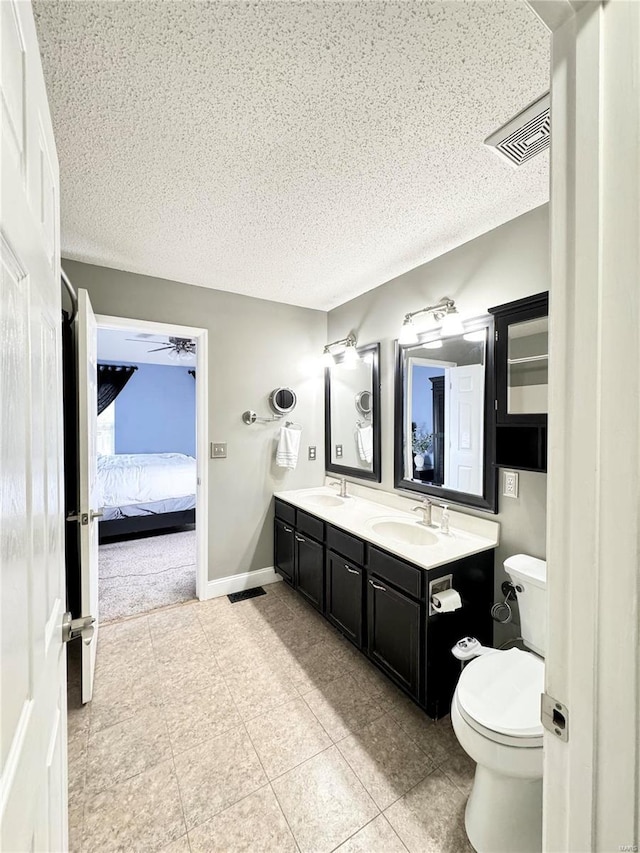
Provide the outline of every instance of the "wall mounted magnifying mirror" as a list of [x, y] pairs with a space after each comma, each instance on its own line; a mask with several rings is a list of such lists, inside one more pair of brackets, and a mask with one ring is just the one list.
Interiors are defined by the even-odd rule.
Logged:
[[345, 359], [343, 354], [334, 356], [334, 363], [325, 369], [325, 450], [326, 470], [333, 473], [362, 478], [379, 482], [381, 475], [380, 452], [380, 398], [379, 375], [379, 343], [357, 348], [358, 359]]
[[355, 401], [355, 405], [358, 412], [366, 418], [370, 416], [372, 411], [372, 394], [370, 390], [362, 390], [356, 394]]
[[297, 401], [297, 395], [292, 389], [285, 387], [278, 387], [273, 390], [269, 397], [269, 403], [274, 412], [279, 415], [284, 415], [290, 413], [295, 408]]
[[441, 500], [496, 512], [494, 349], [493, 319], [489, 317], [464, 324], [463, 334], [445, 338], [427, 334], [411, 345], [396, 344], [397, 359], [395, 383], [395, 487], [423, 493]]

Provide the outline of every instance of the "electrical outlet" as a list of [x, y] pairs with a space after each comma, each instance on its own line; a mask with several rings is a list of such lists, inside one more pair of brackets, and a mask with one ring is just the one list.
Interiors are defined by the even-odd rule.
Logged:
[[210, 449], [210, 455], [212, 459], [223, 458], [227, 458], [227, 443], [213, 443], [212, 441]]
[[335, 450], [336, 454], [336, 458], [339, 459], [343, 457], [343, 445], [341, 444], [336, 444]]
[[503, 471], [503, 497], [518, 498], [518, 473], [511, 471]]
[[311, 461], [315, 461], [316, 459], [316, 455], [317, 451], [316, 446], [309, 446], [308, 449], [308, 460]]

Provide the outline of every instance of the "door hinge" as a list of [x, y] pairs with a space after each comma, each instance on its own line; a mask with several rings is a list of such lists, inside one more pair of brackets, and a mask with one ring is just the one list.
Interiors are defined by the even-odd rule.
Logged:
[[94, 628], [95, 618], [91, 616], [76, 619], [72, 619], [71, 612], [64, 613], [62, 625], [63, 642], [66, 643], [81, 637], [86, 645], [90, 644], [94, 635]]
[[498, 401], [496, 398], [494, 401], [494, 408], [496, 412], [498, 409]]
[[499, 334], [498, 330], [495, 330], [495, 341], [497, 342], [499, 338]]
[[562, 741], [567, 742], [569, 738], [569, 715], [568, 708], [557, 700], [543, 692], [541, 699], [541, 715], [543, 726], [550, 732], [558, 737]]

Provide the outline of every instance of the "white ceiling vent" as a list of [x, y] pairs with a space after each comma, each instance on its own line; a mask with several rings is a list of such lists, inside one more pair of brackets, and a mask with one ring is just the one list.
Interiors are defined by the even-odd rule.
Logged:
[[520, 166], [550, 146], [550, 101], [548, 91], [485, 140], [485, 144], [492, 148], [500, 155], [508, 160], [512, 165]]

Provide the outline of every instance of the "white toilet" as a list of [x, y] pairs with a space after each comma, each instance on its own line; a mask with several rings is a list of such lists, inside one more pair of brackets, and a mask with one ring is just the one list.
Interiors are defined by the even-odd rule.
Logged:
[[541, 721], [541, 695], [544, 691], [544, 664], [542, 658], [546, 648], [546, 562], [524, 555], [517, 555], [506, 560], [503, 566], [516, 587], [523, 641], [532, 652], [513, 649], [502, 651], [480, 647], [478, 654], [462, 671], [452, 702], [451, 716], [454, 730], [462, 747], [477, 764], [473, 787], [466, 807], [465, 826], [469, 840], [478, 853], [533, 853], [542, 849], [542, 759], [543, 727]]

